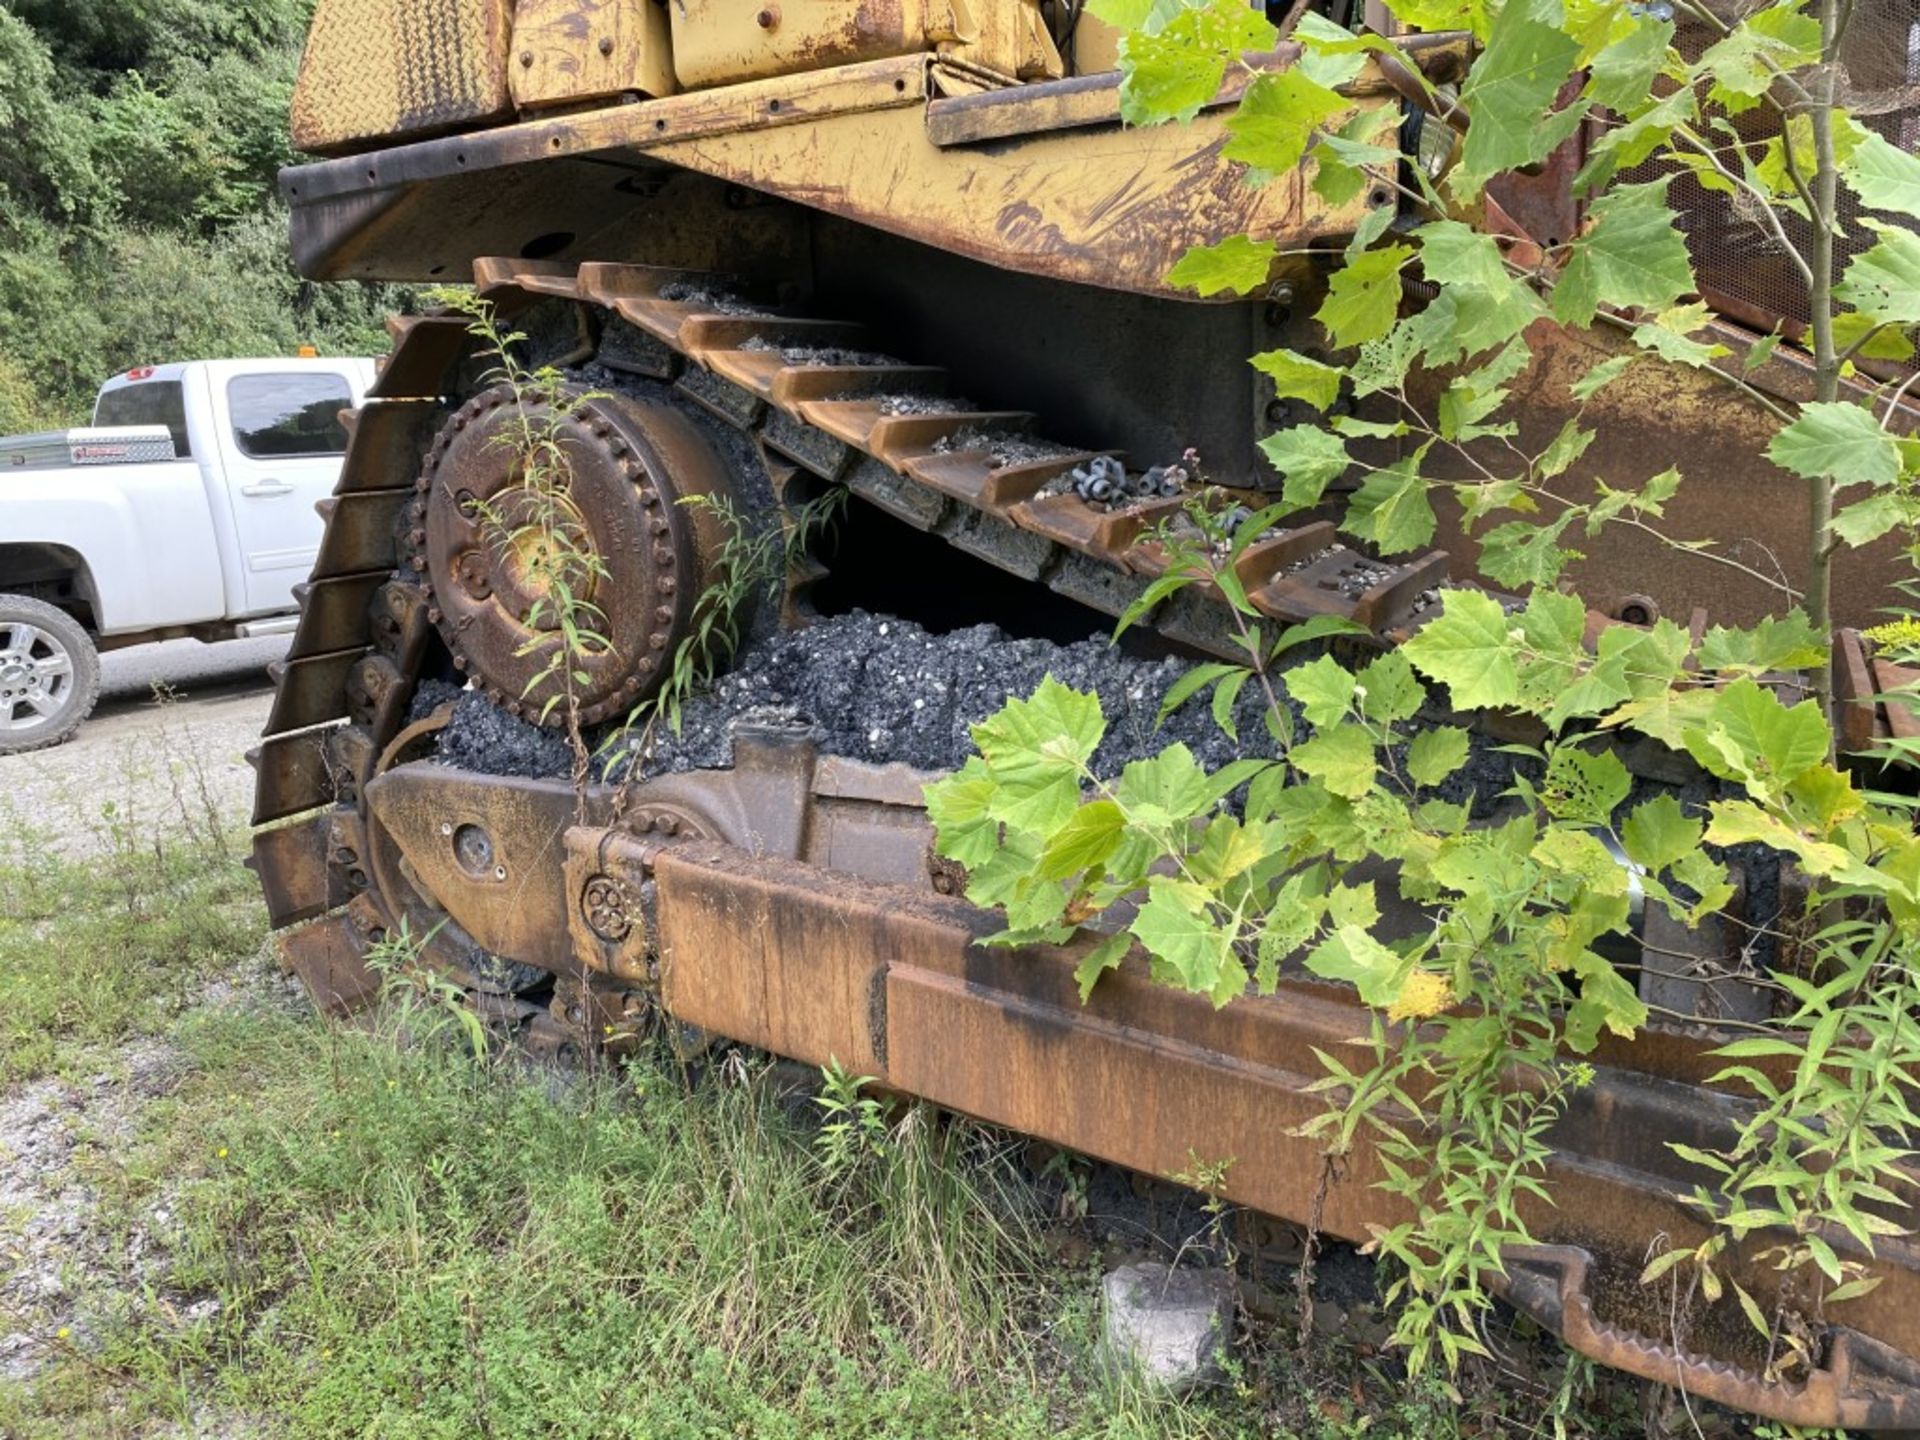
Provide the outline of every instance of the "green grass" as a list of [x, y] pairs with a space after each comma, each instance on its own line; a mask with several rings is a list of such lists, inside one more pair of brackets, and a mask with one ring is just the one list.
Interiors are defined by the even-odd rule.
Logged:
[[164, 842], [143, 838], [111, 808], [94, 824], [86, 860], [61, 860], [52, 848], [55, 837], [0, 804], [0, 1085], [33, 1077], [97, 1047], [166, 1028], [213, 976], [254, 952], [267, 931], [256, 882], [237, 862], [246, 842], [207, 826], [181, 827]]
[[[888, 1112], [883, 1140], [849, 1167], [824, 1163], [818, 1117], [780, 1092], [766, 1063], [734, 1056], [694, 1081], [663, 1053], [584, 1076], [560, 1077], [499, 1054], [477, 1061], [429, 1000], [402, 995], [373, 1023], [337, 1024], [277, 1003], [256, 955], [263, 923], [237, 851], [205, 836], [75, 864], [20, 852], [0, 868], [1, 1089], [25, 1076], [97, 1072], [130, 1036], [161, 1035], [185, 1056], [182, 1081], [140, 1109], [137, 1139], [94, 1152], [87, 1168], [109, 1229], [125, 1234], [163, 1204], [177, 1227], [163, 1271], [119, 1277], [120, 1296], [86, 1338], [53, 1343], [54, 1362], [32, 1384], [0, 1385], [0, 1436], [146, 1435], [205, 1415], [246, 1417], [277, 1436], [987, 1437], [1549, 1435], [1541, 1400], [1478, 1378], [1409, 1388], [1386, 1363], [1331, 1342], [1297, 1353], [1290, 1321], [1258, 1326], [1229, 1387], [1176, 1403], [1106, 1380], [1094, 1357], [1099, 1259], [1060, 1265], [1019, 1148], [1009, 1137], [916, 1107]], [[234, 976], [222, 1004], [200, 1003], [209, 977]], [[1601, 1421], [1578, 1415], [1566, 1433], [1599, 1435]], [[187, 1307], [210, 1297], [218, 1312], [190, 1323]]]

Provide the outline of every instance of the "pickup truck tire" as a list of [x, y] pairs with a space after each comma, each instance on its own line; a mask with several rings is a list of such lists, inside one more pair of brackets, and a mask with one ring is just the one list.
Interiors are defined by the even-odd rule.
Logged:
[[95, 707], [100, 681], [99, 655], [85, 629], [69, 615], [50, 604], [25, 596], [0, 592], [0, 755], [21, 753], [58, 744], [70, 738]]

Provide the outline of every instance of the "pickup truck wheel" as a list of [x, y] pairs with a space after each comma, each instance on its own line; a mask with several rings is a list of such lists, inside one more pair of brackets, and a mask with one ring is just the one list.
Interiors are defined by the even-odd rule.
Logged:
[[72, 735], [92, 710], [99, 690], [99, 658], [85, 629], [66, 613], [49, 604], [24, 596], [0, 593], [0, 755], [25, 752], [61, 743]]

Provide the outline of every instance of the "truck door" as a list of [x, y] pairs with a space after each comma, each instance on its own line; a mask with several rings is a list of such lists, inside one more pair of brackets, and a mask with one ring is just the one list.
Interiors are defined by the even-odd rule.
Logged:
[[213, 378], [213, 409], [244, 575], [245, 614], [291, 609], [293, 587], [308, 578], [323, 529], [314, 504], [334, 491], [347, 439], [338, 413], [355, 402], [345, 363], [339, 372], [313, 367], [249, 370]]

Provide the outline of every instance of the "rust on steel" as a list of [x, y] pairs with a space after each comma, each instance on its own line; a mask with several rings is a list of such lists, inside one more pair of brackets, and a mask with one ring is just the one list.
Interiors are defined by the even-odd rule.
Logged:
[[[422, 575], [430, 614], [459, 667], [509, 713], [549, 724], [563, 724], [569, 697], [584, 725], [625, 713], [657, 691], [690, 629], [699, 597], [713, 578], [722, 535], [716, 504], [731, 494], [722, 463], [686, 417], [671, 408], [622, 396], [531, 397], [502, 384], [477, 395], [453, 414], [429, 448], [417, 485], [424, 514], [411, 532], [413, 568]], [[571, 621], [594, 637], [564, 660], [563, 620]], [[537, 436], [539, 457], [531, 473], [520, 442]]]
[[[1353, 229], [1379, 195], [1369, 190], [1335, 205], [1314, 194], [1303, 174], [1263, 187], [1247, 186], [1238, 166], [1221, 159], [1225, 113], [1216, 105], [1187, 126], [1122, 129], [1116, 89], [1070, 80], [1019, 87], [1017, 106], [1038, 106], [1038, 114], [999, 113], [999, 124], [1037, 125], [1058, 109], [1065, 128], [1036, 128], [1003, 144], [960, 144], [975, 126], [989, 139], [996, 111], [948, 111], [929, 117], [935, 63], [916, 54], [761, 80], [613, 108], [540, 118], [452, 139], [397, 145], [380, 153], [295, 168], [282, 181], [295, 215], [295, 249], [305, 271], [319, 277], [426, 278], [433, 267], [470, 263], [481, 251], [448, 252], [459, 232], [408, 240], [420, 210], [439, 216], [516, 200], [520, 189], [563, 206], [575, 182], [563, 161], [630, 156], [727, 181], [1006, 268], [1138, 293], [1175, 296], [1164, 275], [1189, 247], [1248, 232], [1290, 250]], [[1370, 72], [1348, 88], [1362, 109], [1398, 103], [1386, 79]], [[1422, 62], [1444, 68], [1451, 50], [1414, 51]], [[1283, 66], [1293, 52], [1277, 51], [1257, 63]]]

